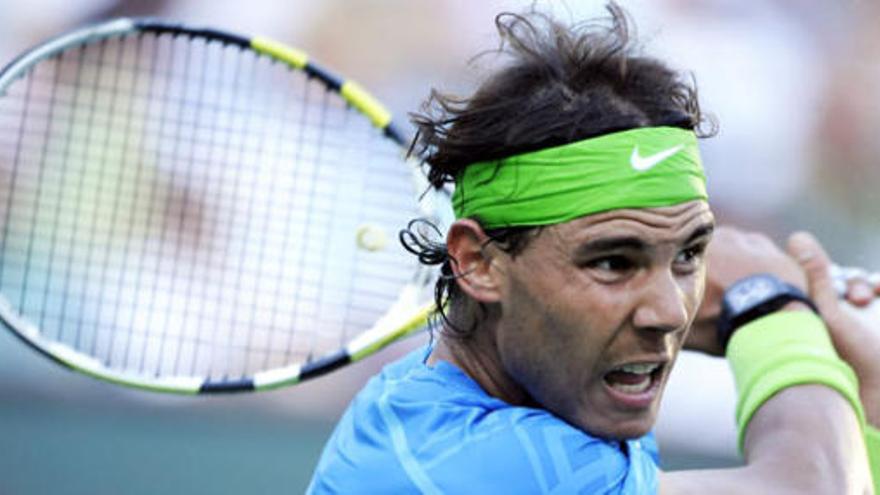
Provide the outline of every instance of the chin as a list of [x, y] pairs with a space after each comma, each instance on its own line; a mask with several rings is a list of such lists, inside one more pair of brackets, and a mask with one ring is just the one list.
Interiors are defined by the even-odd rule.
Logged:
[[639, 438], [649, 433], [653, 428], [657, 418], [652, 414], [650, 419], [635, 421], [629, 421], [623, 424], [617, 426], [608, 438], [613, 438], [619, 440], [626, 440]]
[[638, 414], [626, 414], [624, 418], [620, 414], [606, 416], [600, 419], [600, 422], [594, 421], [580, 428], [593, 436], [605, 439], [618, 440], [625, 440], [636, 439], [642, 437], [651, 431], [655, 426], [657, 415], [655, 408], [649, 410]]

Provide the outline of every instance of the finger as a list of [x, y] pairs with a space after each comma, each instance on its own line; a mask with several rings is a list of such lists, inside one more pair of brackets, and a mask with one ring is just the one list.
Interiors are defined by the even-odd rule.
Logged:
[[858, 278], [856, 279], [852, 279], [847, 282], [847, 288], [845, 296], [848, 302], [856, 306], [861, 307], [868, 305], [873, 301], [875, 295], [874, 292], [874, 288], [864, 279]]
[[830, 273], [831, 262], [825, 251], [813, 235], [805, 232], [798, 232], [791, 235], [788, 241], [788, 252], [802, 267], [807, 277], [809, 286], [810, 296], [817, 305], [820, 311], [824, 313], [825, 309], [832, 310], [838, 306], [838, 295], [834, 287], [834, 282]]

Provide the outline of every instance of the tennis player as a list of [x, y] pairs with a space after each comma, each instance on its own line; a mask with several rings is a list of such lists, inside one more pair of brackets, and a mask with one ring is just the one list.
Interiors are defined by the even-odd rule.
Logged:
[[[498, 16], [497, 24], [509, 60], [466, 99], [433, 94], [429, 113], [416, 118], [433, 185], [455, 182], [453, 205], [457, 218], [441, 246], [421, 236], [418, 222], [402, 236], [424, 261], [443, 265], [437, 296], [447, 300], [433, 344], [388, 366], [356, 396], [325, 448], [308, 491], [312, 493], [581, 493], [585, 494], [780, 493], [864, 494], [872, 492], [866, 442], [869, 431], [861, 400], [869, 400], [869, 376], [880, 376], [856, 343], [865, 326], [841, 312], [827, 275], [828, 260], [816, 241], [805, 233], [794, 237], [787, 254], [761, 235], [714, 227], [696, 140], [705, 128], [693, 87], [660, 61], [640, 55], [633, 46], [624, 13], [612, 3], [610, 24], [564, 26], [541, 14]], [[652, 429], [669, 372], [682, 346], [727, 355], [738, 383], [737, 417], [745, 465], [736, 469], [661, 473]], [[861, 392], [854, 369], [835, 353], [826, 325], [863, 378]]]

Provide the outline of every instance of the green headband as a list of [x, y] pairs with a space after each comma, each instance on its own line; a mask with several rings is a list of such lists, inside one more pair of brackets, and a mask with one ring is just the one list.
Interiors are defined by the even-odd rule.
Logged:
[[497, 160], [471, 164], [457, 178], [453, 199], [453, 208], [457, 218], [479, 217], [485, 228], [546, 225], [565, 222], [583, 216], [615, 209], [669, 206], [700, 199], [707, 200], [706, 185], [695, 134], [691, 131], [670, 127], [649, 127], [624, 131]]

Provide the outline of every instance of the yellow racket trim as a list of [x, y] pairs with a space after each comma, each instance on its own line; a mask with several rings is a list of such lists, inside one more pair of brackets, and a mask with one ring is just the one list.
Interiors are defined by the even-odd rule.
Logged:
[[354, 81], [347, 81], [342, 86], [340, 92], [345, 99], [352, 105], [368, 117], [374, 125], [382, 129], [388, 126], [392, 119], [390, 112], [376, 99]]
[[260, 53], [265, 54], [277, 59], [285, 62], [297, 69], [302, 69], [308, 64], [308, 55], [302, 51], [285, 45], [267, 38], [259, 37], [253, 37], [250, 42], [251, 48]]
[[[431, 315], [436, 309], [434, 303], [429, 303], [402, 319], [392, 316], [391, 321], [381, 322], [371, 330], [352, 341], [348, 346], [351, 362], [358, 361], [397, 340], [416, 332], [426, 326]], [[361, 339], [367, 340], [368, 344], [364, 345], [360, 344]], [[386, 325], [394, 327], [393, 331], [389, 331]]]

